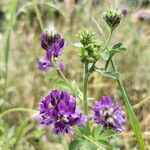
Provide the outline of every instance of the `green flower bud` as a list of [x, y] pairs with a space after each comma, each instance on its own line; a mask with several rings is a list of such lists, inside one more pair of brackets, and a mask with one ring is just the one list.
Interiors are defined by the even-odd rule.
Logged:
[[110, 9], [107, 13], [103, 15], [103, 18], [107, 24], [110, 28], [112, 30], [114, 30], [119, 24], [121, 20], [121, 16], [116, 9]]
[[100, 44], [94, 40], [94, 34], [91, 30], [85, 29], [81, 31], [78, 36], [80, 41], [82, 45], [80, 48], [80, 53], [79, 55], [82, 63], [83, 62], [91, 63], [98, 59], [100, 56], [99, 49], [100, 51]]

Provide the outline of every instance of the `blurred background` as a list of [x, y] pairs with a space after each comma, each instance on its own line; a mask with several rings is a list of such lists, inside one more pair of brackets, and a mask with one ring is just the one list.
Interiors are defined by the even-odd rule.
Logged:
[[[59, 79], [55, 70], [46, 73], [42, 73], [37, 70], [37, 61], [44, 56], [44, 52], [40, 46], [41, 24], [39, 15], [41, 17], [44, 28], [51, 26], [55, 27], [58, 33], [62, 35], [67, 43], [64, 53], [64, 55], [59, 59], [65, 63], [64, 75], [70, 80], [76, 80], [79, 84], [79, 86], [82, 90], [82, 71], [83, 67], [78, 56], [78, 48], [74, 47], [74, 43], [78, 42], [77, 34], [83, 27], [92, 28], [95, 32], [97, 40], [104, 46], [105, 39], [98, 29], [93, 19], [94, 18], [100, 26], [106, 37], [108, 37], [108, 29], [102, 18], [103, 13], [107, 11], [111, 7], [115, 7], [122, 13], [123, 17], [121, 23], [113, 35], [110, 45], [121, 41], [127, 49], [125, 52], [115, 57], [114, 61], [117, 65], [118, 69], [122, 74], [122, 77], [132, 105], [135, 112], [139, 120], [148, 148], [150, 149], [150, 63], [150, 0], [114, 0], [55, 0], [18, 0], [15, 7], [15, 0], [6, 0], [4, 1], [0, 0], [0, 111], [1, 113], [12, 108], [29, 108], [38, 110], [38, 104], [41, 98], [48, 93], [51, 89], [56, 88], [56, 83]], [[11, 112], [0, 119], [0, 150], [10, 149], [27, 150], [45, 150], [49, 149], [62, 150], [67, 150], [67, 145], [71, 139], [67, 136], [63, 138], [51, 135], [51, 133], [47, 130], [40, 130], [37, 122], [32, 112]], [[89, 81], [89, 96], [94, 98], [94, 100], [99, 100], [102, 95], [110, 95], [116, 100], [122, 103], [121, 96], [116, 83], [114, 80], [94, 74]], [[120, 150], [139, 150], [130, 127], [127, 122], [127, 131], [111, 141], [112, 147], [109, 149]], [[104, 62], [99, 62], [100, 66]]]

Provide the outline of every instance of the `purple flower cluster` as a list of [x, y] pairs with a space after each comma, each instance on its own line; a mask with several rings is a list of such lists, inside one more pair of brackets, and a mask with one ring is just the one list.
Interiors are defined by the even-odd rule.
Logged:
[[60, 36], [62, 35], [57, 34], [51, 35], [53, 34], [49, 35], [48, 33], [42, 33], [41, 38], [41, 47], [46, 51], [46, 55], [44, 59], [39, 59], [38, 64], [38, 69], [41, 71], [46, 71], [50, 70], [50, 69], [52, 65], [52, 59], [53, 57], [57, 57], [61, 55], [62, 55], [63, 50], [65, 43], [64, 39]]
[[101, 124], [104, 128], [107, 128], [112, 129], [118, 131], [122, 131], [124, 130], [125, 120], [125, 115], [124, 111], [121, 110], [120, 106], [116, 103], [112, 102], [112, 99], [108, 96], [103, 96], [101, 101], [97, 102], [99, 101], [95, 102], [95, 103], [92, 114], [92, 117], [97, 124]]
[[51, 129], [52, 133], [59, 135], [63, 135], [65, 133], [72, 135], [73, 133], [73, 131], [71, 127], [75, 125], [85, 125], [87, 120], [86, 116], [83, 115], [81, 110], [77, 108], [76, 107], [76, 101], [75, 97], [66, 92], [55, 89], [56, 90], [52, 90], [50, 94], [49, 92], [49, 95], [42, 99], [40, 103], [40, 109], [39, 120], [42, 126], [47, 126]]

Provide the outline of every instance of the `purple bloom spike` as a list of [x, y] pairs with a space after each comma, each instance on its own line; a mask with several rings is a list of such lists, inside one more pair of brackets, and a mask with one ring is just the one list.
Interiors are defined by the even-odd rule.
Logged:
[[40, 122], [42, 126], [48, 126], [54, 134], [62, 135], [66, 133], [69, 135], [73, 135], [73, 131], [71, 127], [75, 125], [85, 125], [87, 120], [86, 116], [83, 115], [81, 110], [76, 108], [76, 101], [75, 97], [66, 92], [62, 91], [60, 91], [56, 89], [57, 90], [52, 90], [50, 94], [41, 100], [40, 105], [39, 121]]
[[48, 51], [52, 51], [53, 56], [56, 57], [57, 57], [62, 54], [62, 50], [63, 50], [65, 44], [64, 40], [59, 34], [49, 35], [46, 33], [42, 33], [41, 38], [41, 47], [47, 51], [50, 50]]
[[[54, 34], [49, 35], [48, 33], [44, 32], [43, 34], [42, 32], [41, 39], [41, 47], [46, 51], [45, 58], [46, 59], [40, 59], [38, 63], [38, 69], [41, 71], [48, 71], [52, 65], [52, 61], [54, 57], [58, 57], [58, 56], [62, 55], [63, 51], [63, 50], [65, 43], [64, 39], [58, 34], [56, 34], [52, 35]], [[62, 64], [61, 66], [62, 72], [64, 69], [62, 68], [64, 68]]]
[[125, 122], [125, 114], [124, 112], [118, 104], [113, 102], [112, 101], [111, 97], [107, 96], [103, 96], [101, 101], [97, 102], [99, 101], [95, 102], [95, 103], [92, 114], [92, 117], [97, 124], [101, 124], [104, 128], [108, 128], [113, 129], [117, 131], [122, 131], [124, 130]]

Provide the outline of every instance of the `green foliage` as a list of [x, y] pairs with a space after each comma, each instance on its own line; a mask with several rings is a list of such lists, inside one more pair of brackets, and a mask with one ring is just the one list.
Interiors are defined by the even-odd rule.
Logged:
[[94, 150], [98, 147], [94, 145], [87, 141], [83, 139], [78, 138], [80, 139], [74, 140], [72, 141], [69, 146], [69, 150], [83, 150], [87, 149]]
[[[59, 80], [57, 83], [58, 86], [64, 90], [68, 91], [74, 94], [74, 95], [78, 95], [77, 96], [80, 104], [82, 102], [81, 99], [82, 101], [83, 94], [79, 88], [78, 84], [73, 80], [70, 84], [66, 83], [66, 81], [64, 80]], [[70, 87], [71, 85], [71, 89]]]
[[79, 132], [84, 135], [88, 135], [88, 131], [86, 127], [85, 126], [82, 126], [78, 127]]
[[100, 135], [99, 139], [108, 139], [113, 137], [117, 135], [117, 133], [115, 131], [111, 130], [107, 130], [103, 131]]
[[91, 133], [93, 133], [89, 135], [86, 127], [82, 126], [84, 127], [79, 127], [78, 130], [77, 135], [79, 135], [83, 138], [82, 139], [78, 138], [71, 142], [69, 147], [73, 147], [77, 149], [81, 149], [82, 150], [83, 147], [84, 149], [90, 147], [90, 149], [94, 150], [95, 149], [99, 147], [100, 148], [104, 150], [104, 149], [109, 147], [110, 145], [109, 141], [113, 138], [119, 134], [115, 131], [102, 128], [102, 126], [98, 125], [94, 127], [92, 125], [91, 127]]
[[110, 56], [108, 51], [106, 50], [102, 52], [100, 53], [102, 54], [100, 54], [102, 58], [106, 61], [110, 59], [109, 58]]
[[101, 75], [115, 79], [119, 79], [121, 76], [122, 75], [118, 72], [110, 71], [106, 71], [103, 69], [95, 68], [95, 71], [101, 74]]
[[[6, 16], [8, 20], [8, 24], [6, 26], [5, 41], [1, 43], [4, 48], [4, 58], [0, 59], [7, 65], [9, 62], [9, 55], [11, 48], [13, 51], [12, 59], [10, 64], [11, 68], [9, 72], [9, 81], [15, 88], [10, 92], [9, 100], [13, 107], [17, 107], [21, 104], [22, 107], [32, 107], [37, 108], [37, 102], [42, 95], [48, 90], [47, 85], [51, 88], [55, 82], [51, 80], [49, 83], [45, 84], [45, 77], [35, 72], [35, 66], [37, 58], [37, 50], [38, 48], [37, 38], [39, 42], [39, 30], [35, 21], [32, 27], [28, 24], [29, 20], [27, 13], [26, 15], [26, 20], [18, 22], [16, 31], [12, 39], [12, 32], [16, 17], [15, 13], [17, 1], [11, 0], [10, 10]], [[26, 122], [26, 120], [22, 121], [22, 111], [26, 114], [26, 108], [22, 109], [17, 108], [17, 110], [11, 109], [1, 113], [0, 117], [6, 118], [4, 120], [0, 119], [0, 149], [6, 150], [14, 148], [22, 149], [18, 146], [28, 145], [32, 141], [30, 145], [32, 145], [31, 149], [52, 149], [51, 144], [56, 144], [56, 142], [60, 143], [60, 140], [53, 139], [51, 135], [47, 132], [50, 138], [50, 143], [49, 141], [41, 143], [43, 134], [37, 128], [31, 128], [33, 120]], [[140, 68], [147, 68], [149, 52], [146, 43], [148, 38], [145, 36], [146, 30], [145, 26], [140, 26], [133, 24], [130, 22], [133, 18], [129, 16], [130, 20], [125, 17], [125, 24], [117, 33], [116, 39], [114, 36], [114, 41], [120, 38], [123, 40], [128, 40], [125, 42], [131, 43], [137, 34], [142, 35], [142, 42], [137, 42], [136, 45], [132, 44], [129, 44], [130, 53], [120, 56], [120, 59], [115, 62], [127, 62], [125, 63], [120, 63], [121, 68], [128, 68], [124, 72], [129, 74], [131, 78], [128, 78], [125, 82], [133, 83], [137, 86], [135, 80], [138, 80], [138, 84], [140, 83], [142, 77], [142, 84], [140, 84], [140, 90], [143, 90], [141, 85], [147, 86], [148, 77], [144, 71], [144, 75], [136, 75], [135, 72]], [[85, 13], [79, 13], [75, 14], [74, 20], [73, 32], [68, 34], [66, 31], [70, 31], [69, 24], [69, 18], [65, 10], [61, 10], [58, 3], [53, 4], [51, 1], [37, 1], [38, 9], [38, 14], [40, 14], [45, 25], [50, 23], [49, 21], [55, 22], [57, 29], [61, 31], [67, 38], [68, 46], [73, 38], [75, 33], [79, 26], [84, 26], [84, 23], [89, 26], [91, 20], [87, 21]], [[86, 136], [85, 139], [79, 138], [79, 142], [72, 141], [75, 149], [89, 149], [95, 150], [98, 146], [95, 147], [95, 143], [101, 145], [107, 149], [120, 149], [119, 145], [116, 141], [116, 148], [109, 140], [115, 136], [111, 130], [102, 131], [101, 127], [97, 126], [93, 132], [95, 134], [88, 136], [87, 128], [83, 127], [79, 127], [79, 131]], [[138, 121], [134, 113], [130, 102], [134, 101], [141, 97], [137, 89], [137, 93], [130, 88], [135, 86], [129, 87], [128, 91], [132, 91], [130, 101], [129, 101], [121, 80], [119, 80], [118, 83], [122, 92], [123, 100], [125, 103], [131, 125], [138, 141], [142, 145], [140, 149], [144, 149], [144, 142]], [[88, 62], [92, 62], [100, 57], [101, 57], [106, 61], [107, 67], [111, 61], [110, 57], [116, 59], [115, 55], [126, 50], [122, 47], [122, 43], [118, 43], [111, 47], [106, 47], [107, 50], [100, 53], [99, 50], [99, 46], [93, 44], [89, 45], [87, 44], [86, 50], [90, 53], [86, 53], [82, 48], [80, 52], [86, 56], [84, 59], [90, 54], [92, 56], [88, 58]], [[72, 93], [77, 96], [79, 101], [82, 102], [83, 94], [74, 80], [70, 85], [64, 81], [59, 81], [58, 85], [59, 87]], [[96, 16], [97, 14], [96, 10], [101, 11], [101, 7], [97, 6], [90, 12], [94, 17], [96, 25], [101, 33], [101, 38], [105, 40], [105, 36], [103, 32], [105, 28], [102, 23], [98, 26], [100, 15]], [[67, 19], [59, 24], [59, 20], [54, 20], [48, 14], [48, 20], [44, 19], [46, 13], [45, 8], [46, 6], [46, 10], [53, 10], [59, 12], [63, 17], [67, 16]], [[101, 75], [118, 80], [121, 76], [118, 71], [106, 71], [103, 69], [95, 68]], [[35, 6], [33, 2], [25, 2], [25, 0], [20, 8], [21, 3], [19, 3], [17, 16], [22, 12], [29, 13], [29, 7], [33, 8], [33, 12]], [[75, 61], [66, 48], [67, 55], [62, 59], [66, 60], [71, 59], [73, 63]], [[117, 25], [120, 20], [113, 14], [109, 14], [110, 18], [116, 18], [115, 24]], [[71, 77], [74, 70], [71, 68], [67, 70], [67, 76]], [[0, 84], [3, 84], [5, 76], [2, 76], [2, 72], [0, 69]], [[12, 116], [14, 111], [20, 111], [9, 120], [9, 112]], [[99, 97], [103, 92], [104, 89], [94, 96]], [[83, 44], [75, 44], [79, 48], [83, 47]], [[79, 69], [77, 73], [77, 77], [80, 76], [81, 69]], [[44, 148], [44, 145], [48, 144], [50, 148]], [[81, 7], [82, 12], [88, 7]], [[0, 98], [0, 103], [6, 98]], [[140, 67], [133, 67], [138, 63]], [[19, 33], [21, 33], [21, 38], [18, 38]], [[140, 36], [137, 36], [138, 41], [140, 41]], [[13, 46], [11, 46], [10, 40], [12, 40]], [[145, 95], [147, 91], [145, 88], [146, 92], [141, 92]], [[42, 90], [37, 90], [40, 86]], [[16, 121], [12, 125], [12, 120]], [[92, 54], [93, 49], [96, 53]], [[114, 85], [109, 84], [110, 88]], [[32, 100], [34, 100], [34, 105], [33, 107]], [[4, 109], [4, 105], [2, 104], [2, 109]], [[40, 147], [38, 147], [38, 142], [40, 143]], [[142, 53], [138, 53], [140, 52], [142, 47]], [[23, 74], [24, 80], [20, 72]], [[139, 116], [144, 118], [142, 114]], [[134, 30], [131, 26], [134, 25]], [[147, 110], [143, 109], [144, 113]], [[130, 149], [134, 148], [131, 145]], [[95, 37], [93, 34], [91, 38]], [[134, 58], [137, 60], [133, 62]], [[110, 144], [113, 146], [109, 148]], [[29, 145], [25, 148], [28, 149]], [[76, 22], [80, 22], [77, 25]], [[120, 33], [123, 33], [122, 37]], [[16, 60], [15, 57], [19, 57]], [[90, 142], [91, 139], [94, 142]], [[135, 143], [132, 140], [131, 143]], [[103, 5], [102, 10], [105, 6]], [[76, 10], [70, 15], [72, 15]], [[130, 13], [133, 11], [129, 8], [131, 10]], [[3, 6], [3, 2], [1, 2]], [[78, 6], [76, 6], [77, 10]], [[38, 20], [40, 22], [39, 17]], [[78, 63], [74, 65], [78, 65]], [[29, 109], [29, 111], [33, 111]], [[107, 8], [107, 1], [106, 5]]]
[[109, 64], [111, 59], [112, 59], [115, 54], [120, 53], [126, 50], [127, 49], [121, 46], [124, 44], [120, 43], [115, 44], [112, 48], [113, 49], [111, 49], [107, 51], [108, 50], [104, 51], [104, 53], [108, 53], [108, 58], [107, 56], [108, 59], [103, 58], [106, 60], [105, 70], [106, 70]]
[[5, 59], [5, 64], [7, 64], [9, 59], [9, 54], [10, 46], [10, 42], [11, 32], [15, 23], [16, 12], [17, 0], [12, 0], [10, 7], [10, 13], [9, 11], [10, 16], [8, 22], [8, 24], [6, 34], [5, 42], [4, 47], [4, 51], [5, 56], [4, 59], [5, 57], [4, 61]]
[[139, 123], [137, 118], [130, 103], [126, 92], [121, 79], [119, 79], [118, 82], [119, 86], [123, 99], [123, 101], [126, 107], [128, 113], [129, 119], [129, 121], [132, 127], [132, 131], [133, 130], [137, 140], [140, 146], [141, 150], [145, 150], [146, 149], [143, 136], [142, 131], [141, 131]]
[[124, 44], [120, 43], [115, 44], [113, 47], [111, 47], [113, 48], [108, 51], [110, 56], [109, 58], [111, 59], [113, 56], [114, 55], [117, 53], [118, 53], [122, 52], [126, 50], [127, 49], [121, 46]]

